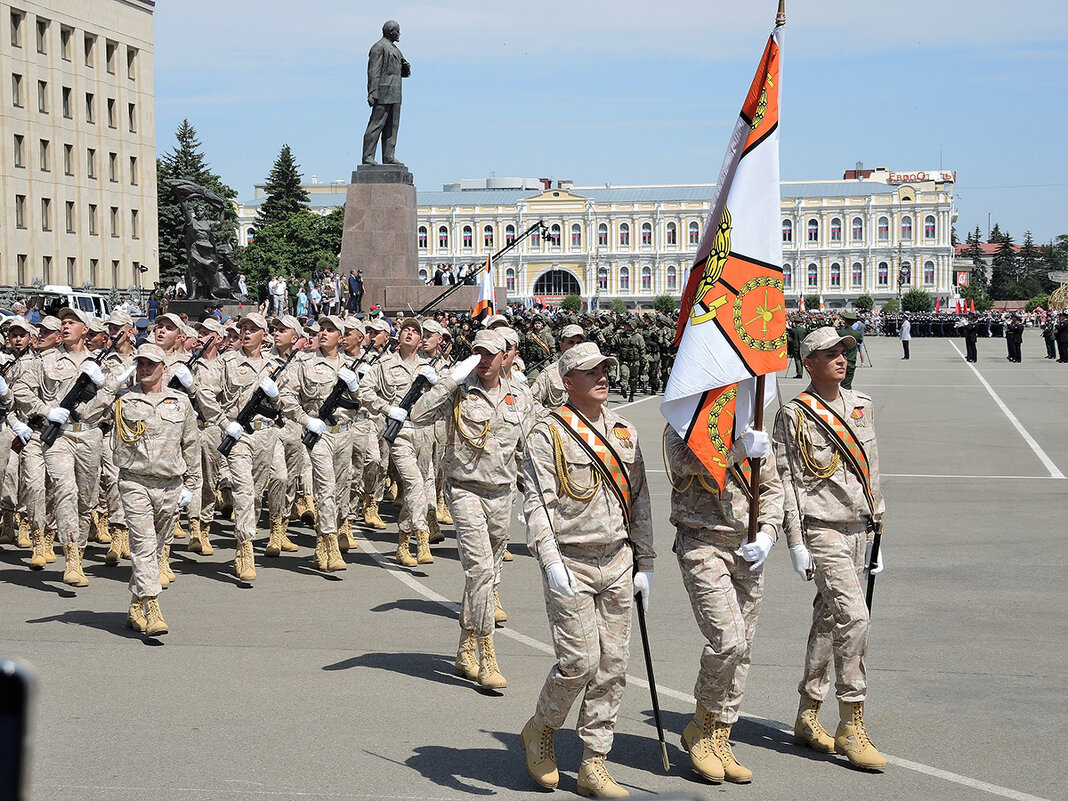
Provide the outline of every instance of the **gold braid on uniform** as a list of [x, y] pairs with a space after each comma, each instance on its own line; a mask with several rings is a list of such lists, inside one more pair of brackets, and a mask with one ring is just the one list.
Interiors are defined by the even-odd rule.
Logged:
[[563, 492], [572, 499], [581, 502], [586, 502], [592, 499], [600, 488], [601, 480], [600, 473], [595, 470], [591, 470], [592, 478], [592, 483], [586, 486], [579, 486], [572, 481], [566, 464], [563, 445], [558, 428], [550, 423], [549, 428], [552, 440], [556, 473], [559, 478]]
[[710, 484], [703, 475], [690, 475], [684, 486], [679, 487], [675, 485], [671, 474], [666, 452], [666, 438], [669, 426], [665, 426], [662, 438], [662, 457], [669, 484], [675, 492], [683, 493], [690, 489], [695, 478], [707, 492], [717, 495], [722, 495], [721, 490], [713, 484]]
[[453, 408], [453, 415], [455, 428], [460, 437], [473, 448], [480, 451], [484, 449], [490, 434], [490, 425], [488, 421], [484, 423], [482, 428], [477, 435], [472, 435], [465, 431], [462, 425], [461, 414], [461, 398], [462, 392], [457, 392], [455, 398]]
[[134, 423], [132, 430], [123, 417], [121, 412], [123, 402], [122, 397], [116, 400], [114, 413], [115, 431], [122, 442], [126, 444], [133, 444], [139, 441], [143, 438], [146, 427], [144, 421], [139, 420]]
[[827, 465], [820, 465], [816, 462], [811, 445], [809, 422], [804, 412], [799, 408], [795, 408], [795, 414], [797, 433], [796, 437], [798, 449], [807, 471], [820, 479], [827, 479], [835, 473], [840, 463], [839, 453], [835, 451]]

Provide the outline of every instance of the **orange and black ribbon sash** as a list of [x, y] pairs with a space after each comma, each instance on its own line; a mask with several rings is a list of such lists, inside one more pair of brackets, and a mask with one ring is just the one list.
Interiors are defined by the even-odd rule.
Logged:
[[623, 462], [613, 447], [578, 410], [567, 403], [552, 413], [552, 417], [563, 424], [565, 429], [590, 457], [594, 466], [621, 506], [626, 527], [629, 532], [630, 526], [631, 500], [631, 483]]
[[742, 488], [748, 500], [752, 501], [751, 481], [752, 467], [751, 461], [747, 458], [741, 462], [729, 467], [728, 471]]
[[552, 348], [547, 344], [535, 333], [531, 333], [531, 336], [545, 352], [546, 354], [551, 355], [552, 353]]
[[873, 516], [876, 504], [871, 485], [870, 466], [866, 452], [848, 424], [832, 409], [813, 393], [803, 392], [794, 400], [807, 416], [821, 428], [835, 446], [844, 461], [854, 473], [862, 485], [870, 510]]

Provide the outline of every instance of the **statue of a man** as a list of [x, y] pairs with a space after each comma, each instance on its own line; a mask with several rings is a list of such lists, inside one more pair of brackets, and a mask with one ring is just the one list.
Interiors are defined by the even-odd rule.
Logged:
[[395, 43], [400, 39], [400, 24], [393, 20], [389, 20], [383, 24], [383, 37], [370, 48], [368, 63], [368, 103], [372, 110], [369, 122], [365, 131], [362, 164], [377, 164], [374, 158], [379, 138], [382, 143], [382, 162], [386, 164], [400, 164], [394, 155], [399, 125], [402, 95], [401, 79], [410, 76], [410, 64], [403, 57]]

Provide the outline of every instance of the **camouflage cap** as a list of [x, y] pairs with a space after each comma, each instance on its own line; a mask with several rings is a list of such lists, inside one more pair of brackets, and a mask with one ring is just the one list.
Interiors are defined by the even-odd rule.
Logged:
[[585, 338], [585, 334], [583, 328], [576, 324], [571, 324], [564, 326], [559, 335], [559, 339], [563, 339], [578, 336]]
[[558, 367], [560, 375], [563, 376], [575, 369], [586, 370], [592, 369], [606, 362], [611, 366], [619, 365], [616, 357], [603, 355], [595, 342], [582, 342], [567, 350], [560, 358]]
[[113, 310], [107, 318], [107, 323], [110, 325], [123, 326], [134, 326], [134, 319], [126, 312], [122, 310]]
[[506, 349], [506, 342], [499, 329], [490, 330], [486, 329], [478, 332], [475, 336], [472, 345], [472, 351], [481, 348], [490, 353], [503, 353]]
[[817, 329], [806, 336], [801, 345], [800, 350], [802, 359], [808, 358], [813, 352], [827, 349], [842, 343], [848, 348], [854, 348], [857, 343], [855, 338], [849, 335], [840, 336], [834, 328], [827, 326]]
[[161, 347], [149, 342], [144, 342], [135, 350], [134, 359], [143, 359], [162, 364], [165, 360], [165, 355]]
[[239, 328], [243, 328], [248, 324], [253, 325], [262, 330], [267, 331], [269, 328], [266, 318], [257, 312], [253, 312], [242, 317], [237, 324]]
[[89, 319], [85, 312], [79, 309], [71, 308], [67, 307], [58, 312], [58, 317], [60, 321], [72, 317], [87, 326], [89, 325]]
[[500, 334], [508, 347], [513, 347], [518, 348], [520, 340], [519, 333], [512, 328], [507, 326], [502, 326], [491, 330], [492, 330]]

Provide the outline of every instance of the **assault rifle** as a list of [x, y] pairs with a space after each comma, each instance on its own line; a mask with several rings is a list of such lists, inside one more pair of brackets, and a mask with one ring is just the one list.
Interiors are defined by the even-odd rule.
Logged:
[[0, 377], [6, 378], [7, 374], [17, 361], [23, 357], [31, 348], [31, 344], [29, 343], [17, 352], [11, 352], [12, 360], [0, 368]]
[[[278, 409], [265, 403], [267, 396], [262, 387], [257, 386], [252, 395], [242, 408], [235, 420], [250, 435], [254, 430], [252, 422], [256, 416], [260, 415], [276, 421], [280, 413]], [[274, 369], [269, 376], [271, 380], [276, 382], [299, 351], [295, 347], [284, 362]], [[238, 440], [226, 434], [222, 439], [217, 449], [223, 456], [228, 456]]]
[[[199, 347], [194, 349], [190, 359], [183, 365], [191, 371], [200, 360], [209, 343], [201, 343]], [[185, 390], [184, 386], [182, 385], [177, 376], [173, 376], [168, 383], [169, 388], [179, 390], [177, 389]]]
[[[59, 405], [69, 411], [69, 420], [75, 422], [80, 421], [79, 406], [95, 397], [98, 389], [88, 375], [83, 372], [77, 376], [74, 384], [65, 395]], [[62, 430], [62, 424], [52, 421], [48, 421], [41, 433], [41, 440], [44, 448], [51, 447], [59, 436]], [[125, 331], [120, 331], [111, 338], [107, 347], [98, 352], [91, 361], [99, 366], [107, 355], [113, 352], [119, 341], [126, 335]]]
[[[356, 410], [360, 404], [348, 397], [348, 387], [339, 377], [330, 393], [324, 400], [317, 414], [318, 418], [327, 422], [331, 425], [337, 424], [335, 413], [339, 409]], [[369, 343], [358, 358], [347, 368], [354, 372], [363, 364], [374, 347]], [[319, 441], [320, 435], [307, 429], [302, 437], [302, 442], [309, 450]], [[371, 365], [389, 351], [388, 347], [376, 353], [372, 359], [365, 364]]]
[[[431, 384], [424, 375], [418, 375], [407, 392], [397, 405], [409, 413], [416, 402]], [[403, 427], [403, 421], [399, 421], [392, 418], [387, 418], [383, 436], [388, 443], [393, 444]]]

